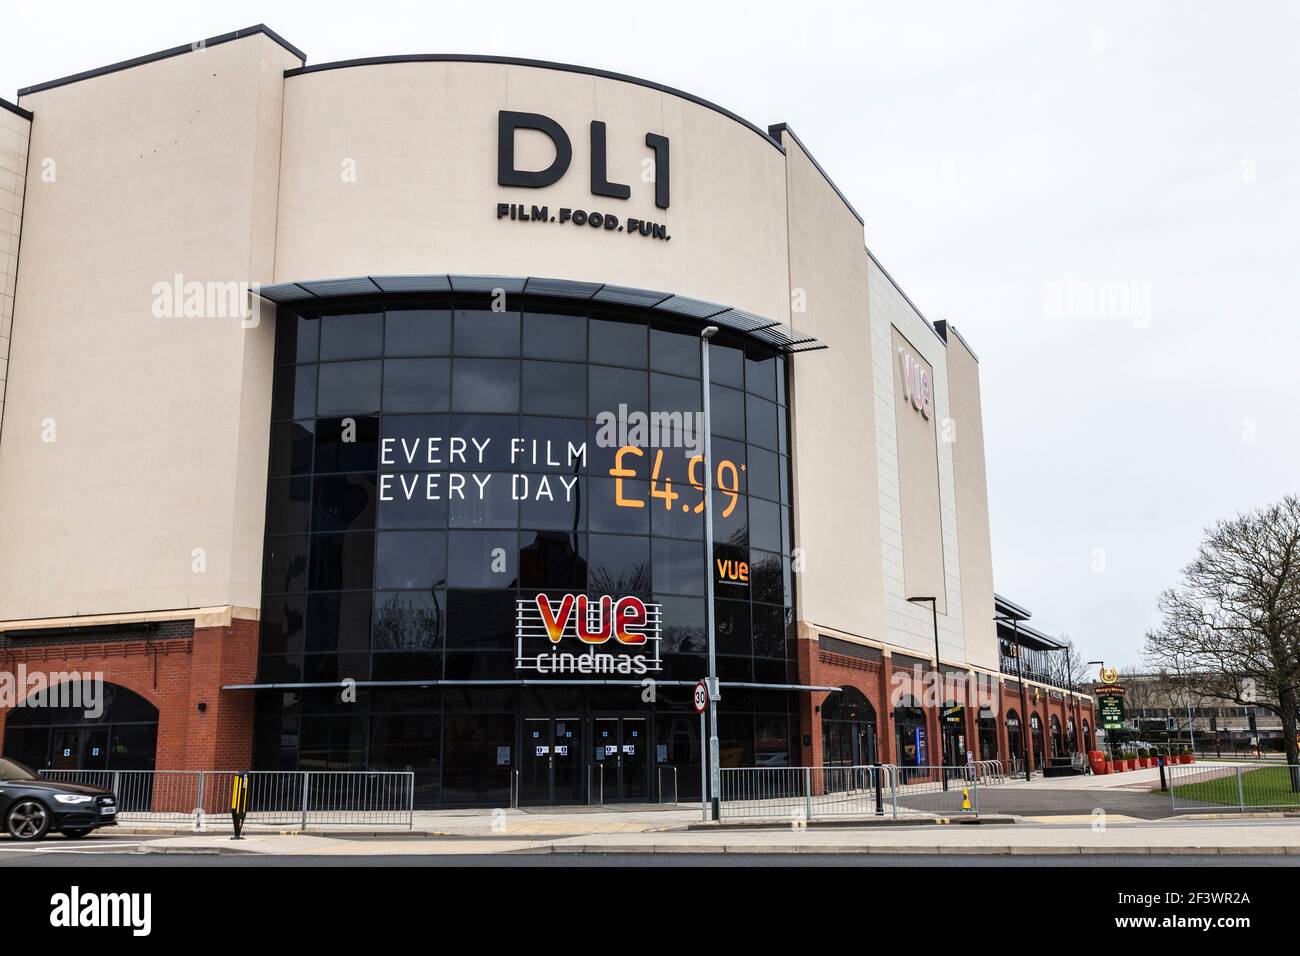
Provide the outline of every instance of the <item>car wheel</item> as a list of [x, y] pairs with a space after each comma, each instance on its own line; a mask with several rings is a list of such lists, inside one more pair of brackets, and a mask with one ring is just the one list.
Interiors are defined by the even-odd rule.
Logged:
[[91, 833], [94, 828], [71, 828], [60, 831], [67, 839], [79, 839], [84, 837]]
[[49, 811], [40, 801], [32, 799], [20, 799], [10, 810], [6, 818], [6, 827], [11, 836], [18, 840], [33, 841], [42, 839], [47, 833], [50, 823]]

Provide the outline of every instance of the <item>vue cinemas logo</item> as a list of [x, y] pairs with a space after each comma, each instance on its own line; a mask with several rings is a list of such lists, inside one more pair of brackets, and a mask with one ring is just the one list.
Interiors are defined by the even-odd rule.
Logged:
[[718, 583], [744, 585], [749, 585], [750, 570], [748, 562], [738, 560], [717, 558], [715, 562]]
[[[630, 596], [615, 599], [608, 595], [592, 598], [584, 594], [566, 594], [556, 597], [540, 594], [535, 597], [517, 601], [517, 643], [516, 670], [537, 670], [541, 674], [563, 673], [640, 675], [660, 669], [659, 650], [661, 606]], [[566, 642], [570, 645], [562, 649], [558, 646]]]

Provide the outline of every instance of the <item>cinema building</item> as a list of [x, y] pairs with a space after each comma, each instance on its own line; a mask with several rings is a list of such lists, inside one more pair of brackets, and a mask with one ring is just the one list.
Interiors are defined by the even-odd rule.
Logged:
[[[863, 220], [788, 126], [759, 127], [700, 98], [636, 78], [539, 61], [436, 54], [308, 65], [303, 53], [262, 26], [31, 87], [0, 109], [0, 646], [6, 670], [104, 676], [111, 693], [103, 716], [12, 705], [3, 712], [4, 752], [40, 767], [415, 770], [420, 805], [501, 804], [516, 785], [521, 803], [582, 802], [596, 766], [608, 800], [656, 800], [672, 767], [683, 799], [698, 791], [701, 743], [692, 690], [706, 670], [706, 593], [714, 588], [722, 762], [731, 766], [965, 762], [965, 754], [1006, 758], [1034, 715], [1046, 753], [1082, 746], [1081, 730], [1052, 739], [1048, 727], [1090, 710], [1089, 700], [1035, 677], [1007, 678], [993, 585], [977, 356], [951, 323], [927, 321], [865, 247]], [[944, 675], [983, 678], [994, 690], [978, 705], [898, 691], [895, 674], [934, 674]], [[702, 334], [708, 328], [709, 464], [704, 459]], [[713, 554], [705, 554], [705, 483], [711, 487]]]

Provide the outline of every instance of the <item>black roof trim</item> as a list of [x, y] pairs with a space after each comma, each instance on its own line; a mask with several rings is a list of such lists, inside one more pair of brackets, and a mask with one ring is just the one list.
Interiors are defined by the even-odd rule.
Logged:
[[97, 77], [192, 52], [198, 44], [205, 48], [259, 34], [266, 36], [305, 63], [307, 58], [305, 53], [263, 24], [256, 25], [228, 33], [149, 54], [20, 89], [18, 93], [20, 97], [76, 82]]
[[970, 354], [977, 363], [979, 362], [978, 356], [970, 345], [955, 326], [946, 320], [937, 320], [935, 323], [936, 330], [946, 342], [948, 334], [954, 335]]
[[717, 104], [697, 96], [657, 82], [625, 74], [585, 66], [535, 59], [503, 56], [468, 54], [404, 54], [360, 58], [308, 65], [284, 71], [285, 78], [317, 72], [356, 67], [421, 62], [442, 62], [481, 63], [529, 67], [571, 72], [630, 83], [675, 96], [717, 112], [745, 126], [784, 154], [785, 150], [778, 140], [753, 123]]
[[[529, 294], [530, 285], [538, 290], [534, 294], [596, 302], [605, 302], [648, 309], [664, 315], [676, 315], [718, 325], [761, 342], [783, 353], [811, 351], [827, 348], [824, 343], [777, 320], [761, 317], [745, 311], [661, 292], [589, 282], [541, 277], [431, 275], [427, 276], [378, 276], [340, 277], [261, 285], [252, 290], [260, 297], [280, 305], [299, 307], [319, 301], [392, 292], [450, 291], [479, 294], [501, 289], [510, 294]], [[674, 300], [689, 307], [657, 308]]]
[[864, 219], [855, 208], [791, 127], [786, 122], [769, 126], [769, 134], [779, 142], [782, 134], [788, 133], [832, 189], [860, 224], [865, 226]]
[[995, 614], [1000, 614], [1010, 619], [1023, 621], [1029, 619], [1032, 615], [1028, 609], [995, 592], [994, 596], [995, 604]]
[[867, 246], [866, 251], [869, 257], [895, 289], [942, 343], [947, 346], [946, 340], [939, 334], [934, 325], [924, 315], [888, 271]]
[[7, 100], [0, 98], [0, 107], [30, 122], [33, 118], [33, 113]]

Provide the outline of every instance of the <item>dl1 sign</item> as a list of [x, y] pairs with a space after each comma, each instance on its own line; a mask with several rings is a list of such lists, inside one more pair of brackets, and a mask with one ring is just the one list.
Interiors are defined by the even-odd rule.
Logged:
[[[539, 189], [555, 184], [566, 174], [572, 161], [573, 149], [568, 133], [558, 122], [542, 114], [500, 111], [498, 115], [498, 182], [501, 186]], [[496, 219], [518, 222], [554, 223], [586, 226], [606, 232], [670, 241], [666, 224], [628, 216], [625, 222], [613, 211], [560, 207], [553, 213], [549, 206], [503, 202], [496, 204]], [[607, 169], [606, 123], [593, 120], [590, 124], [590, 190], [593, 195], [626, 201], [631, 197], [630, 185], [610, 181]], [[555, 151], [554, 159], [546, 168], [538, 170], [520, 170], [516, 162], [515, 135], [519, 129], [533, 130], [547, 136]], [[669, 140], [663, 136], [647, 131], [644, 141], [654, 153], [655, 202], [658, 208], [667, 209], [670, 201]]]

